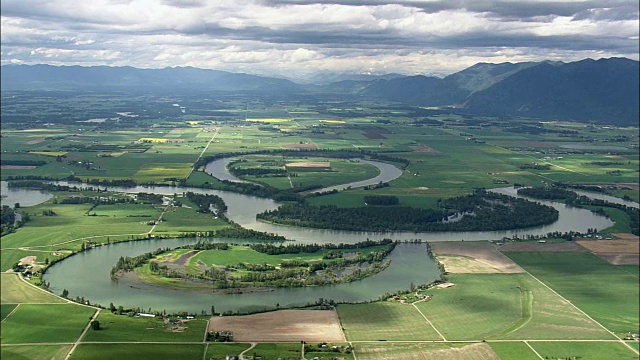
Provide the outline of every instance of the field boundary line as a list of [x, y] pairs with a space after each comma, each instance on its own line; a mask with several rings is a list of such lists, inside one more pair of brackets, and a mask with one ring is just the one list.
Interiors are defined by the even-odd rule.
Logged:
[[614, 333], [610, 330], [583, 311], [574, 304], [547, 285], [536, 277], [531, 274], [530, 272], [525, 269], [526, 273], [528, 274], [537, 281], [551, 291], [556, 295], [565, 301], [593, 322], [601, 327], [606, 331], [616, 338], [619, 342], [623, 344], [630, 349], [635, 353], [640, 355], [640, 352], [629, 345]]
[[537, 356], [541, 359], [545, 359], [527, 342], [529, 341], [524, 341], [524, 342]]
[[19, 302], [13, 310], [12, 308], [12, 311], [8, 314], [7, 315], [5, 318], [0, 321], [0, 323], [4, 322], [7, 319], [17, 310], [20, 305], [20, 304]]
[[[17, 273], [17, 275], [21, 281], [30, 286], [40, 291], [57, 298], [65, 301], [65, 303], [45, 303], [46, 306], [46, 304], [53, 305], [59, 305], [72, 304], [86, 307], [91, 308], [95, 310], [100, 310], [100, 308], [98, 307], [93, 306], [76, 302], [58, 295], [52, 292], [43, 289], [31, 283], [24, 279], [24, 278], [21, 273]], [[37, 303], [40, 304], [42, 303]]]
[[442, 334], [432, 323], [422, 312], [416, 305], [412, 303], [412, 305], [422, 316], [428, 323], [446, 343], [447, 340]]
[[211, 143], [216, 137], [218, 135], [219, 129], [220, 128], [215, 128], [215, 132], [203, 150], [194, 163], [186, 178], [188, 179], [195, 169], [196, 164], [197, 164], [200, 159], [204, 154], [207, 150]]
[[208, 348], [209, 347], [209, 343], [208, 342], [205, 344], [205, 348], [203, 354], [202, 360], [206, 360]]
[[80, 343], [82, 339], [85, 335], [99, 314], [101, 309], [97, 309], [91, 318], [86, 326], [83, 331], [75, 342], [70, 350], [67, 354], [64, 360], [68, 360], [74, 351]]

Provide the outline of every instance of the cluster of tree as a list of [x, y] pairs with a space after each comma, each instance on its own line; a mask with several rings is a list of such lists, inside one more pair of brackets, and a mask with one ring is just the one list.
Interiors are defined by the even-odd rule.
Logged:
[[133, 257], [120, 257], [115, 266], [111, 268], [110, 275], [112, 280], [117, 281], [117, 273], [120, 271], [125, 271], [123, 272], [132, 271], [137, 267], [147, 262], [158, 255], [169, 250], [168, 248], [160, 248], [150, 252], [149, 252]]
[[399, 201], [398, 197], [394, 196], [386, 195], [365, 195], [364, 198], [364, 202], [369, 205], [396, 205], [400, 202]]
[[622, 162], [604, 161], [593, 161], [588, 163], [588, 164], [598, 166], [606, 166], [619, 165], [623, 165], [623, 163]]
[[0, 165], [4, 165], [25, 166], [41, 166], [47, 164], [47, 162], [43, 160], [34, 160], [14, 159], [1, 159], [0, 161]]
[[262, 244], [253, 244], [249, 245], [252, 250], [270, 255], [292, 254], [303, 253], [313, 253], [325, 249], [339, 250], [346, 249], [359, 249], [372, 247], [376, 246], [394, 244], [393, 240], [389, 239], [384, 239], [376, 241], [368, 239], [367, 240], [353, 244], [345, 244], [341, 243], [337, 244], [330, 243], [326, 244], [319, 244], [315, 243], [311, 244], [301, 244], [297, 243], [284, 245]]
[[550, 165], [546, 164], [530, 163], [532, 164], [527, 164], [521, 165], [518, 167], [522, 170], [526, 170], [530, 169], [535, 170], [548, 170], [550, 169]]
[[0, 219], [1, 235], [7, 234], [13, 231], [14, 229], [15, 218], [15, 214], [14, 210], [10, 207], [6, 205], [2, 205], [0, 213]]
[[[134, 187], [138, 185], [136, 181], [131, 179], [96, 179], [88, 178], [84, 180], [85, 183], [90, 184], [104, 186], [131, 187]], [[64, 179], [68, 181], [79, 182], [83, 182], [81, 178], [71, 175]]]
[[238, 269], [254, 272], [272, 271], [276, 269], [276, 267], [275, 266], [264, 263], [260, 264], [256, 264], [240, 262], [235, 267]]
[[228, 209], [222, 198], [216, 195], [210, 194], [199, 194], [191, 192], [186, 192], [185, 196], [198, 207], [198, 212], [205, 213], [212, 213], [211, 207], [215, 208], [215, 213], [220, 214], [224, 213]]
[[163, 202], [163, 196], [158, 194], [142, 192], [138, 192], [136, 195], [137, 202], [138, 201], [143, 203], [160, 204]]
[[189, 245], [186, 245], [180, 248], [198, 250], [228, 250], [229, 248], [229, 244], [227, 243], [217, 243], [206, 241], [198, 241], [197, 243]]
[[296, 226], [346, 230], [373, 231], [402, 230], [414, 225], [437, 221], [448, 215], [442, 210], [421, 209], [408, 207], [380, 208], [369, 207], [349, 208], [340, 208], [334, 205], [313, 206], [299, 203], [281, 205], [278, 209], [257, 214], [257, 218], [262, 220]]
[[[184, 232], [180, 233], [180, 237], [199, 238], [217, 238], [242, 239], [282, 242], [287, 241], [286, 237], [272, 233], [262, 232], [244, 228], [232, 223], [232, 227], [208, 231], [202, 231]], [[175, 237], [175, 235], [171, 235], [167, 237]], [[159, 234], [156, 237], [165, 235]]]
[[120, 204], [124, 204], [135, 203], [135, 200], [129, 197], [105, 197], [97, 196], [93, 197], [83, 196], [73, 196], [61, 199], [56, 201], [61, 204]]
[[10, 188], [24, 188], [41, 190], [54, 191], [79, 191], [78, 187], [73, 187], [65, 185], [61, 185], [46, 183], [42, 181], [36, 180], [22, 180], [20, 181], [9, 181], [7, 185]]
[[[441, 209], [424, 209], [409, 207], [380, 208], [376, 207], [341, 208], [332, 205], [312, 206], [305, 204], [286, 204], [273, 211], [267, 211], [257, 215], [258, 219], [290, 225], [343, 230], [370, 231], [486, 231], [524, 228], [548, 224], [558, 220], [558, 211], [552, 207], [506, 195], [477, 190], [473, 194], [440, 201]], [[442, 222], [446, 217], [455, 213], [465, 214], [457, 222]]]

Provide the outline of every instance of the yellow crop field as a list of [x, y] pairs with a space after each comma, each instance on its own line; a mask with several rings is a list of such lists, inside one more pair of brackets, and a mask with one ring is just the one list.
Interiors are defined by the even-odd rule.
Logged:
[[324, 123], [339, 123], [341, 124], [346, 123], [344, 120], [319, 120], [319, 122]]
[[170, 140], [163, 138], [140, 138], [139, 141], [142, 142], [157, 142], [162, 143], [167, 142]]

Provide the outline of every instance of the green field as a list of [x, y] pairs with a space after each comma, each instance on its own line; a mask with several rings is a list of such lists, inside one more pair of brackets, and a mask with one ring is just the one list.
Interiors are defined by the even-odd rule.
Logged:
[[65, 300], [59, 298], [43, 290], [30, 285], [20, 280], [17, 274], [2, 273], [0, 279], [2, 285], [0, 288], [1, 293], [0, 298], [0, 303], [5, 304], [30, 303], [65, 303]]
[[608, 263], [592, 254], [587, 252], [565, 252], [561, 253], [543, 252], [505, 252], [506, 255], [590, 316], [610, 330], [621, 336], [628, 332], [638, 332], [640, 306], [638, 302], [639, 295], [638, 276]]
[[443, 340], [437, 333], [412, 305], [395, 302], [376, 302], [365, 304], [341, 304], [336, 307], [347, 340], [352, 341], [403, 340]]
[[486, 344], [474, 343], [476, 344], [462, 343], [390, 343], [379, 342], [375, 343], [357, 343], [355, 351], [357, 359], [372, 360], [399, 359], [434, 359], [438, 360], [457, 359], [486, 359], [491, 358], [494, 353], [492, 349]]
[[424, 292], [432, 296], [431, 300], [416, 304], [438, 330], [449, 340], [516, 339], [613, 339], [613, 337], [550, 291], [526, 274], [449, 274], [446, 279], [456, 285], [445, 289], [432, 289]]
[[[280, 265], [283, 261], [294, 260], [300, 260], [310, 262], [318, 262], [323, 261], [322, 257], [331, 250], [323, 250], [313, 253], [303, 253], [289, 254], [271, 255], [253, 250], [248, 246], [231, 246], [229, 250], [209, 250], [201, 251], [190, 259], [188, 263], [189, 266], [196, 266], [198, 261], [208, 265], [214, 264], [225, 266], [232, 266], [242, 262], [244, 263], [257, 264]], [[380, 251], [386, 247], [381, 245], [356, 250], [364, 255], [374, 251]], [[355, 251], [352, 249], [337, 250], [344, 253]], [[173, 256], [168, 253], [167, 257]]]
[[552, 342], [530, 342], [529, 344], [544, 358], [558, 358], [562, 357], [567, 358], [574, 358], [587, 360], [630, 359], [638, 359], [638, 355], [624, 345], [618, 342]]
[[0, 349], [0, 357], [4, 359], [19, 360], [63, 360], [73, 345], [18, 345], [16, 346], [2, 346]]
[[11, 344], [28, 343], [43, 343], [72, 342], [76, 341], [88, 323], [91, 316], [95, 313], [95, 309], [83, 306], [70, 304], [49, 304], [45, 305], [39, 304], [23, 304], [3, 322], [1, 330], [3, 343]]
[[0, 307], [0, 321], [4, 320], [17, 306], [17, 304], [1, 304]]
[[151, 360], [160, 359], [193, 360], [202, 360], [204, 349], [204, 344], [80, 344], [75, 350], [70, 359], [75, 360], [81, 359], [85, 360], [101, 360], [124, 359]]
[[100, 330], [89, 329], [82, 341], [91, 342], [161, 342], [165, 341], [170, 342], [202, 342], [207, 322], [201, 319], [195, 319], [187, 321], [183, 324], [177, 326], [165, 323], [161, 320], [156, 318], [134, 317], [112, 314], [108, 310], [104, 310], [98, 315], [97, 320], [100, 324]]
[[488, 343], [501, 360], [537, 360], [540, 358], [523, 342], [490, 342]]

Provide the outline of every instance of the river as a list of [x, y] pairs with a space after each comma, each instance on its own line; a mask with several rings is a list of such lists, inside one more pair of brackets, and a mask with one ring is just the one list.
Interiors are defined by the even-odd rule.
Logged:
[[[346, 284], [316, 287], [277, 289], [273, 291], [231, 295], [225, 294], [213, 294], [204, 290], [174, 290], [122, 279], [118, 284], [111, 281], [109, 272], [120, 256], [133, 256], [162, 247], [173, 247], [193, 243], [195, 239], [167, 239], [120, 243], [103, 246], [75, 255], [50, 267], [44, 277], [55, 294], [67, 289], [71, 297], [82, 296], [94, 303], [106, 305], [112, 302], [119, 306], [149, 308], [156, 310], [201, 312], [215, 304], [217, 311], [251, 311], [268, 308], [302, 305], [316, 301], [320, 297], [337, 301], [365, 301], [374, 299], [384, 293], [408, 288], [410, 283], [418, 284], [429, 283], [438, 278], [440, 274], [435, 263], [427, 256], [424, 244], [399, 244], [390, 255], [392, 263], [385, 271], [365, 279]], [[504, 231], [418, 233], [410, 232], [355, 232], [293, 227], [256, 221], [255, 215], [260, 212], [276, 209], [279, 204], [272, 200], [222, 191], [183, 187], [155, 186], [138, 186], [132, 188], [106, 187], [110, 190], [132, 193], [143, 192], [170, 195], [189, 191], [217, 195], [223, 198], [228, 208], [227, 217], [243, 227], [283, 235], [289, 239], [307, 243], [354, 243], [369, 239], [376, 240], [387, 238], [398, 240], [420, 239], [426, 241], [496, 240], [515, 235], [534, 234], [544, 234], [555, 231], [576, 231], [585, 232], [589, 228], [605, 229], [613, 224], [611, 220], [583, 209], [569, 207], [561, 203], [546, 201], [538, 201], [552, 206], [559, 211], [559, 220], [552, 224], [527, 229]], [[19, 190], [22, 197], [11, 197], [11, 201], [32, 204], [27, 198], [33, 190]], [[515, 188], [509, 187], [491, 190], [517, 197]], [[87, 184], [75, 184], [62, 181], [57, 183], [63, 185], [92, 186]], [[46, 196], [38, 197], [39, 202], [45, 201], [52, 196], [45, 192]], [[3, 192], [12, 193], [3, 181]], [[384, 175], [386, 166], [377, 166]], [[375, 166], [383, 163], [367, 161]], [[394, 177], [387, 173], [388, 178]]]

